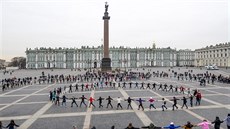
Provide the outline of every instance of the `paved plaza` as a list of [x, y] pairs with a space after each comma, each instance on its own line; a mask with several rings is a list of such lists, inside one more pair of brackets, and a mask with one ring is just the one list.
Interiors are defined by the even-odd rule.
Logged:
[[[35, 84], [21, 87], [14, 89], [10, 89], [6, 91], [0, 91], [0, 119], [3, 123], [3, 125], [7, 125], [11, 119], [15, 120], [15, 123], [19, 124], [21, 129], [72, 129], [74, 125], [79, 129], [86, 129], [94, 126], [98, 129], [109, 129], [113, 124], [116, 129], [122, 129], [132, 122], [135, 127], [139, 127], [153, 123], [158, 126], [166, 126], [172, 121], [177, 125], [184, 125], [188, 120], [195, 124], [200, 122], [204, 119], [211, 121], [213, 121], [217, 115], [222, 119], [224, 119], [230, 111], [230, 84], [225, 84], [216, 82], [214, 85], [208, 83], [205, 87], [199, 85], [199, 82], [195, 81], [182, 80], [178, 81], [177, 78], [173, 78], [167, 77], [168, 78], [151, 77], [149, 80], [137, 80], [140, 84], [143, 81], [146, 83], [165, 83], [184, 87], [192, 89], [199, 89], [201, 92], [203, 97], [200, 106], [196, 106], [190, 107], [188, 102], [189, 109], [181, 109], [182, 101], [178, 101], [179, 109], [172, 112], [172, 101], [168, 101], [174, 96], [181, 98], [186, 95], [158, 90], [142, 89], [132, 87], [131, 90], [128, 84], [125, 89], [119, 88], [114, 89], [110, 87], [91, 91], [78, 91], [70, 93], [66, 93], [66, 97], [81, 97], [81, 95], [85, 95], [86, 99], [92, 96], [97, 99], [100, 96], [104, 98], [110, 97], [115, 98], [120, 97], [124, 100], [130, 97], [134, 99], [142, 98], [147, 100], [150, 96], [157, 100], [158, 100], [155, 104], [156, 109], [149, 109], [149, 102], [144, 102], [145, 111], [137, 110], [138, 104], [137, 102], [132, 102], [133, 110], [127, 110], [127, 101], [122, 101], [121, 103], [124, 109], [116, 109], [117, 101], [112, 101], [114, 108], [106, 108], [107, 101], [103, 101], [104, 108], [98, 108], [98, 101], [93, 102], [97, 108], [85, 108], [83, 104], [82, 108], [74, 106], [70, 107], [71, 100], [67, 100], [67, 107], [54, 105], [53, 103], [49, 101], [49, 92], [55, 88], [67, 86], [71, 85], [66, 83], [60, 84]], [[55, 74], [74, 75], [84, 73], [84, 71], [78, 71], [66, 69], [56, 70], [53, 71], [49, 70], [17, 70], [12, 75], [0, 73], [0, 79], [11, 77], [41, 76], [41, 71], [55, 75]], [[181, 68], [174, 68], [169, 71], [169, 68], [160, 68], [131, 69], [133, 71], [143, 72], [164, 71], [169, 73], [173, 70], [179, 73], [183, 73], [191, 69]], [[225, 76], [229, 76], [230, 70], [217, 70], [215, 71], [208, 71], [217, 74], [221, 74]], [[168, 110], [162, 112], [161, 105], [161, 99], [166, 97]], [[207, 71], [204, 69], [192, 68], [194, 73], [203, 73]], [[226, 122], [221, 125], [222, 129], [226, 129]], [[77, 102], [79, 106], [79, 100]], [[135, 83], [136, 80], [132, 81]]]

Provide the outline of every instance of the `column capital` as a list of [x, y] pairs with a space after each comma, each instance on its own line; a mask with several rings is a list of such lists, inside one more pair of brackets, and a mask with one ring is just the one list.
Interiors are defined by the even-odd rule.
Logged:
[[110, 17], [108, 12], [105, 12], [103, 18], [103, 20], [107, 20], [105, 19], [110, 20]]

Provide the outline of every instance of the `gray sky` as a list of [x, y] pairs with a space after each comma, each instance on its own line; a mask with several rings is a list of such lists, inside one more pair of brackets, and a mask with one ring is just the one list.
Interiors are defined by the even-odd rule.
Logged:
[[[154, 41], [157, 47], [168, 47], [180, 49], [195, 49], [207, 46], [208, 45], [214, 45], [218, 43], [230, 41], [229, 35], [230, 25], [230, 4], [229, 0], [107, 0], [109, 5], [108, 13], [111, 17], [110, 21], [110, 46], [146, 47], [150, 47]], [[1, 30], [0, 51], [0, 58], [8, 60], [16, 56], [25, 56], [25, 52], [26, 48], [45, 47], [79, 47], [83, 45], [98, 46], [102, 44], [103, 30], [103, 22], [102, 17], [105, 9], [104, 4], [105, 0], [0, 0], [0, 15]]]

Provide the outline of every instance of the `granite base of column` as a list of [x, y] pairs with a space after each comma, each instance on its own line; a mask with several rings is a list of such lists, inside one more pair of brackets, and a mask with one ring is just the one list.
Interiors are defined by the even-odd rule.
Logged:
[[111, 59], [109, 58], [103, 58], [102, 60], [101, 71], [104, 72], [108, 72], [112, 70], [111, 65]]

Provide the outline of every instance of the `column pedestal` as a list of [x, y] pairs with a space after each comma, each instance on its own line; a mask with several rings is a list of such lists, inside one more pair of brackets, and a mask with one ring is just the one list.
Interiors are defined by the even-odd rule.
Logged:
[[111, 59], [109, 58], [103, 58], [102, 61], [101, 69], [103, 73], [104, 72], [111, 71], [112, 70], [111, 65]]

